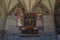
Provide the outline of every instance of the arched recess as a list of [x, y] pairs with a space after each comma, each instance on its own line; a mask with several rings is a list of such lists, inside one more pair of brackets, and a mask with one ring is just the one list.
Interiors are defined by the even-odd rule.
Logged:
[[44, 4], [39, 2], [33, 9], [32, 12], [37, 13], [49, 14], [50, 12], [49, 8], [45, 5]]
[[[10, 15], [12, 15], [12, 14], [17, 13], [18, 10], [19, 10], [23, 12], [25, 11], [25, 9], [23, 6], [20, 2], [15, 5], [9, 12], [7, 12], [7, 17]], [[19, 9], [17, 10], [17, 9]], [[6, 18], [7, 19], [7, 18]]]
[[[44, 32], [49, 32], [47, 31], [48, 29], [46, 30], [47, 27], [46, 27], [47, 25], [45, 25], [49, 23], [49, 20], [48, 23], [47, 23], [47, 18], [51, 17], [49, 15], [50, 15], [50, 11], [49, 8], [47, 6], [40, 2], [33, 8], [32, 13], [35, 13], [38, 14], [37, 16], [38, 16], [37, 18], [39, 17], [39, 18], [42, 18], [37, 20], [37, 21], [40, 21], [40, 23], [39, 22], [37, 22], [39, 25], [42, 24], [41, 27], [39, 26], [39, 31], [41, 31], [42, 34], [44, 30]], [[48, 25], [49, 28], [51, 27]], [[42, 14], [42, 15], [39, 15], [39, 14]], [[44, 21], [44, 20], [46, 20]], [[38, 15], [39, 15], [39, 16]], [[46, 21], [46, 22], [45, 22]]]
[[[49, 14], [51, 14], [51, 10], [45, 5], [44, 4], [39, 2], [33, 9], [32, 12], [34, 13], [38, 13], [43, 15], [42, 18], [43, 18], [43, 22], [42, 23], [44, 24], [42, 24], [44, 28], [44, 33], [55, 33], [54, 26], [53, 17]], [[47, 22], [48, 22], [48, 23], [47, 24]], [[48, 28], [49, 28], [49, 29], [48, 30]]]
[[[5, 26], [5, 30], [9, 30], [7, 31], [8, 33], [10, 30], [11, 32], [17, 32], [18, 29], [16, 29], [17, 23], [18, 21], [19, 14], [24, 13], [25, 10], [22, 5], [20, 5], [20, 3], [17, 4], [16, 6], [12, 8], [11, 11], [9, 11], [8, 16], [7, 15], [6, 26]], [[13, 31], [11, 31], [12, 29]], [[12, 26], [13, 26], [13, 29]], [[9, 25], [11, 25], [9, 26]], [[10, 26], [11, 26], [11, 27]]]

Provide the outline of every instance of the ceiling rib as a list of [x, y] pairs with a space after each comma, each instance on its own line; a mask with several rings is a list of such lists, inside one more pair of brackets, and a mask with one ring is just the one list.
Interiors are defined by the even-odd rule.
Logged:
[[48, 0], [48, 2], [50, 6], [50, 7], [52, 11], [52, 6], [50, 0]]
[[18, 0], [17, 0], [19, 4], [20, 4], [22, 9], [24, 9], [24, 8], [20, 1]]
[[25, 10], [25, 11], [29, 11], [27, 9], [27, 7], [24, 1], [21, 2], [21, 0], [17, 0], [23, 7]]
[[[41, 3], [42, 0], [41, 0], [36, 3], [35, 4], [32, 9], [32, 12], [34, 8], [40, 3]], [[37, 1], [38, 0], [36, 0], [36, 1]]]
[[8, 6], [7, 10], [8, 12], [11, 2], [11, 0], [10, 0]]
[[[41, 1], [43, 1], [43, 0], [34, 0], [34, 1], [31, 0], [29, 0], [28, 4], [29, 3], [29, 7], [27, 8], [27, 5], [24, 0], [15, 0], [18, 1], [20, 3], [20, 5], [22, 5], [22, 8], [25, 9], [27, 12], [32, 12], [35, 6], [39, 3], [41, 3]], [[12, 0], [9, 0], [8, 6], [7, 6], [6, 11], [8, 11], [10, 8], [11, 7], [11, 2], [12, 2]], [[52, 5], [50, 0], [47, 0], [48, 4], [49, 4], [51, 10], [53, 10]], [[36, 1], [35, 3], [34, 1]], [[33, 1], [34, 3], [32, 3]], [[28, 9], [29, 8], [29, 10]], [[32, 2], [31, 2], [32, 1]]]
[[41, 3], [42, 0], [37, 1], [37, 0], [35, 1], [38, 3], [35, 3], [32, 7], [32, 12], [33, 10], [37, 5], [38, 4]]
[[30, 13], [31, 4], [31, 0], [29, 0], [29, 11]]

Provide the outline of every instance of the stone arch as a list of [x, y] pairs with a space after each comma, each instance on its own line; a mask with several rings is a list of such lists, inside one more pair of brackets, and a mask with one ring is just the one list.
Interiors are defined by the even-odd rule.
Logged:
[[[18, 11], [19, 10], [21, 10], [23, 13], [25, 10], [21, 4], [19, 3], [11, 9], [11, 12], [10, 10], [8, 15], [12, 15], [11, 14]], [[18, 7], [18, 10], [17, 9]]]
[[[18, 31], [18, 28], [16, 28], [17, 22], [18, 20], [17, 17], [18, 17], [17, 15], [19, 15], [21, 11], [23, 13], [25, 10], [22, 5], [20, 5], [20, 3], [19, 3], [12, 8], [11, 11], [9, 11], [8, 16], [7, 15], [6, 26], [5, 26], [5, 30], [8, 30], [7, 32], [10, 32], [10, 31], [14, 33], [14, 32], [17, 32]], [[11, 26], [13, 25], [13, 29], [12, 29], [12, 27], [10, 27]], [[13, 31], [10, 30], [13, 30]], [[15, 21], [13, 22], [13, 21]], [[11, 25], [9, 26], [9, 25]], [[9, 29], [11, 29], [9, 30]], [[19, 14], [18, 13], [19, 13]], [[10, 27], [10, 28], [9, 27]]]
[[[49, 8], [44, 4], [43, 3], [39, 3], [33, 8], [32, 12], [40, 12], [41, 10], [43, 14], [49, 14], [50, 12]], [[40, 11], [38, 11], [38, 10], [39, 10]]]

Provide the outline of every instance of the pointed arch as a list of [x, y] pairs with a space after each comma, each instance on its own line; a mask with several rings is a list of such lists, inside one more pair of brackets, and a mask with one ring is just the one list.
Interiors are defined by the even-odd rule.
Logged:
[[[50, 9], [44, 4], [41, 2], [40, 2], [37, 4], [36, 5], [33, 9], [32, 12], [35, 12], [33, 11], [38, 12], [34, 10], [37, 10], [38, 7], [39, 10], [44, 11], [45, 11], [45, 14], [49, 14], [50, 13]], [[39, 8], [40, 8], [41, 9], [39, 9]], [[44, 12], [42, 12], [42, 13], [43, 13]]]
[[24, 6], [23, 8], [22, 4], [19, 3], [13, 7], [9, 12], [9, 14], [15, 13], [13, 12], [15, 11], [16, 13], [16, 8], [18, 8], [22, 9], [23, 13], [25, 11]]

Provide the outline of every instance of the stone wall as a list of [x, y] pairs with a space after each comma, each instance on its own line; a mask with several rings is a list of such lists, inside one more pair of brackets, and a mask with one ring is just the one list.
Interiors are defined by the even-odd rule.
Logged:
[[17, 25], [17, 16], [15, 16], [11, 15], [7, 17], [6, 26], [5, 27], [5, 31], [6, 29], [8, 33], [17, 33], [19, 31], [19, 27]]
[[44, 28], [44, 32], [47, 33], [55, 33], [55, 27], [53, 17], [49, 15], [44, 15], [43, 18], [43, 22], [44, 26], [43, 24]]
[[44, 34], [49, 35], [47, 34], [51, 34], [51, 38], [54, 40], [56, 40], [55, 29], [54, 20], [53, 16], [49, 15], [44, 15], [43, 18], [43, 22], [44, 30]]

